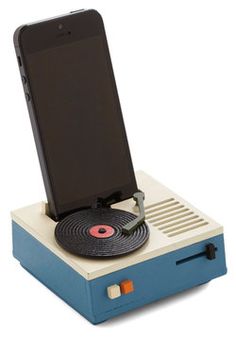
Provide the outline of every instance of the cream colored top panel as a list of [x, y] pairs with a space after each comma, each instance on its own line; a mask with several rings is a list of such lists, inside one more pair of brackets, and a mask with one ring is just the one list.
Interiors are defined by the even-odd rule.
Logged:
[[[139, 188], [145, 192], [145, 201], [146, 217], [150, 230], [150, 238], [146, 244], [138, 250], [126, 256], [105, 260], [100, 260], [75, 256], [67, 252], [56, 243], [54, 236], [55, 222], [45, 214], [45, 204], [42, 202], [23, 208], [16, 210], [11, 213], [12, 219], [26, 230], [33, 236], [65, 262], [87, 279], [90, 280], [135, 264], [164, 254], [200, 241], [222, 233], [224, 228], [168, 189], [140, 170], [136, 175]], [[114, 208], [123, 209], [135, 213], [137, 210], [132, 199], [115, 204]]]

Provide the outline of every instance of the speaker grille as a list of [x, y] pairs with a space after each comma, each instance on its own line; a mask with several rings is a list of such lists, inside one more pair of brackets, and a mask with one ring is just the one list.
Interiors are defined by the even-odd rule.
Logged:
[[192, 230], [207, 225], [208, 223], [207, 221], [198, 215], [192, 210], [183, 204], [178, 201], [174, 198], [170, 198], [159, 202], [145, 207], [146, 220], [155, 227], [163, 233], [169, 237], [173, 237]]

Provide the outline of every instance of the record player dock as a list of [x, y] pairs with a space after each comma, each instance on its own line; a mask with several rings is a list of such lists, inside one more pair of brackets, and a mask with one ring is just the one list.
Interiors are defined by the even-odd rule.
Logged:
[[[139, 189], [145, 193], [145, 220], [150, 232], [149, 238], [139, 249], [119, 257], [106, 258], [77, 256], [63, 249], [57, 242], [54, 234], [56, 222], [46, 215], [46, 204], [41, 202], [12, 212], [13, 240], [13, 254], [20, 262], [22, 266], [71, 306], [94, 324], [101, 322], [135, 308], [207, 282], [226, 273], [223, 230], [221, 226], [142, 171], [136, 173], [136, 178]], [[133, 200], [129, 199], [111, 206], [113, 210], [117, 209], [136, 214], [137, 208]], [[103, 223], [98, 230], [94, 228], [95, 240], [101, 240], [96, 235], [104, 234], [108, 228]], [[108, 227], [109, 235], [113, 235]]]
[[207, 282], [226, 273], [223, 232], [224, 228], [143, 172], [135, 173], [133, 167], [102, 17], [96, 10], [88, 9], [17, 27], [14, 36], [14, 43], [21, 77], [27, 78], [23, 85], [30, 117], [47, 197], [47, 203], [41, 202], [12, 212], [13, 254], [22, 266], [67, 303], [90, 321], [95, 324], [164, 297]]

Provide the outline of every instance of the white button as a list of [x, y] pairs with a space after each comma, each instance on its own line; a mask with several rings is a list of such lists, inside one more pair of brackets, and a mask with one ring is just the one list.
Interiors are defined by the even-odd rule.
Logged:
[[108, 287], [107, 288], [107, 294], [110, 299], [114, 299], [119, 297], [120, 296], [121, 296], [120, 286], [116, 284], [112, 285]]

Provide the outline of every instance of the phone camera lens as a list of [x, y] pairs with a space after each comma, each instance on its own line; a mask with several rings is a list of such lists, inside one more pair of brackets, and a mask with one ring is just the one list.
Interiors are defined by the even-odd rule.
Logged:
[[62, 30], [63, 26], [64, 25], [60, 23], [58, 26], [58, 29], [61, 30]]

